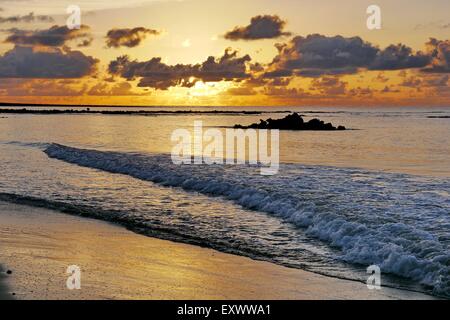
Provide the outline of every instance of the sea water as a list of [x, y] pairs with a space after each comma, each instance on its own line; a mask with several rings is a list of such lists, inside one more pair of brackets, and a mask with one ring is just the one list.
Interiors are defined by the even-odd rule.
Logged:
[[[258, 115], [224, 114], [112, 115], [91, 114], [79, 115], [23, 115], [7, 114], [0, 121], [0, 199], [48, 207], [74, 214], [81, 214], [119, 223], [137, 232], [156, 237], [211, 247], [219, 250], [332, 276], [361, 281], [367, 279], [366, 267], [378, 264], [382, 273], [382, 284], [450, 297], [450, 122], [448, 109], [414, 108], [286, 108], [272, 109], [256, 108], [232, 108], [232, 110], [273, 110], [273, 113]], [[195, 120], [202, 120], [205, 127], [220, 128], [241, 124], [246, 125], [269, 117], [280, 118], [286, 114], [277, 112], [289, 109], [301, 113], [306, 120], [316, 117], [336, 125], [344, 125], [352, 130], [330, 132], [284, 131], [280, 133], [280, 167], [277, 175], [261, 176], [256, 165], [174, 165], [171, 160], [171, 135], [174, 130], [182, 128], [192, 129]]]

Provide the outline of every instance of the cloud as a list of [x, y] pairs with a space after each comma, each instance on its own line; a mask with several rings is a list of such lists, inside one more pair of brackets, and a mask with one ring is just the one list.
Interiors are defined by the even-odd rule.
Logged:
[[104, 79], [85, 79], [81, 81], [77, 79], [15, 79], [3, 79], [0, 82], [0, 96], [35, 96], [56, 97], [95, 96], [99, 97], [122, 96], [148, 96], [149, 94], [142, 91], [134, 90], [133, 85], [125, 81], [121, 82], [113, 82], [101, 81]]
[[404, 79], [400, 84], [400, 86], [412, 88], [419, 90], [423, 83], [423, 79], [415, 76], [411, 76]]
[[278, 54], [271, 63], [269, 71], [275, 74], [282, 74], [286, 75], [295, 71], [298, 74], [306, 76], [317, 76], [327, 74], [337, 74], [354, 73], [360, 67], [366, 67], [374, 60], [379, 50], [371, 44], [363, 41], [360, 37], [345, 38], [340, 36], [329, 37], [317, 34], [313, 34], [306, 37], [299, 36], [295, 37], [287, 43], [283, 44], [277, 44]]
[[81, 41], [77, 46], [81, 48], [82, 47], [88, 47], [92, 44], [93, 40], [93, 38], [88, 38], [83, 40], [82, 39], [82, 43]]
[[81, 85], [79, 80], [67, 79], [2, 79], [0, 87], [0, 95], [9, 97], [12, 96], [20, 97], [25, 96], [29, 96], [64, 97], [70, 96], [74, 97], [86, 94], [87, 87], [85, 84]]
[[108, 31], [107, 35], [106, 46], [112, 48], [127, 47], [132, 48], [137, 46], [150, 35], [159, 35], [162, 33], [157, 30], [149, 29], [142, 27], [118, 29], [116, 28]]
[[415, 52], [410, 48], [402, 44], [391, 45], [382, 50], [370, 43], [365, 41], [359, 37], [353, 37], [347, 38], [339, 35], [331, 37], [317, 34], [313, 34], [306, 37], [299, 36], [295, 37], [287, 43], [281, 44], [277, 44], [278, 54], [273, 60], [269, 67], [266, 77], [286, 76], [290, 74], [311, 77], [316, 77], [326, 75], [352, 74], [357, 72], [361, 69], [376, 70], [395, 70], [417, 68], [422, 68], [429, 64], [431, 59], [429, 54], [420, 52]]
[[278, 38], [282, 36], [288, 36], [292, 33], [282, 31], [286, 25], [286, 21], [282, 20], [279, 16], [275, 15], [260, 15], [252, 18], [250, 24], [244, 27], [236, 27], [231, 31], [227, 32], [224, 37], [229, 40], [237, 41], [238, 40], [248, 40], [271, 39]]
[[45, 15], [36, 15], [32, 12], [27, 15], [19, 16], [20, 15], [15, 16], [5, 17], [0, 17], [0, 23], [22, 23], [41, 22], [54, 22], [54, 20], [51, 16]]
[[245, 87], [234, 87], [230, 88], [225, 92], [229, 95], [236, 96], [250, 96], [258, 94], [258, 92], [253, 88], [243, 86]]
[[348, 91], [348, 95], [350, 96], [359, 97], [364, 97], [371, 96], [375, 93], [374, 92], [371, 88], [366, 88], [356, 87], [358, 88], [354, 88]]
[[74, 78], [79, 78], [91, 74], [95, 71], [98, 60], [92, 57], [84, 55], [81, 51], [72, 51], [68, 48], [49, 48], [45, 51], [41, 51], [31, 47], [14, 46], [16, 47], [0, 57], [0, 78], [42, 78], [51, 79]]
[[383, 72], [382, 72], [378, 74], [374, 80], [379, 81], [377, 82], [385, 83], [389, 81], [389, 78], [385, 76]]
[[382, 90], [379, 91], [382, 93], [397, 93], [401, 91], [397, 89], [394, 89], [390, 86], [386, 85]]
[[448, 87], [449, 85], [450, 76], [446, 74], [447, 75], [444, 75], [427, 79], [426, 78], [426, 82], [427, 86], [436, 87]]
[[450, 91], [450, 82], [449, 84], [450, 77], [447, 73], [443, 75], [438, 73], [419, 73], [409, 77], [405, 77], [403, 81], [400, 84], [401, 87], [407, 87], [405, 88], [415, 89], [416, 92], [423, 92], [429, 96], [438, 96], [444, 98]]
[[66, 26], [59, 26], [55, 25], [48, 29], [31, 31], [29, 30], [24, 30], [15, 28], [7, 30], [10, 34], [4, 42], [22, 46], [38, 46], [59, 47], [65, 45], [69, 41], [80, 39], [84, 42], [80, 44], [87, 44], [83, 41], [88, 40], [89, 44], [92, 38], [90, 34], [90, 28], [84, 24], [78, 29], [70, 29]]
[[430, 40], [426, 43], [428, 50], [429, 54], [431, 57], [431, 63], [429, 67], [422, 69], [426, 72], [437, 73], [450, 73], [450, 40], [446, 40], [442, 41], [434, 38], [430, 38]]
[[369, 69], [374, 70], [395, 70], [415, 68], [420, 68], [424, 67], [429, 64], [430, 60], [430, 56], [425, 54], [420, 51], [414, 54], [411, 48], [401, 44], [396, 45], [390, 45], [383, 50], [379, 51], [375, 59], [369, 67]]
[[311, 84], [311, 89], [316, 90], [318, 90], [321, 94], [329, 96], [340, 95], [342, 95], [346, 93], [347, 83], [340, 80], [339, 78], [335, 77], [322, 77], [324, 78], [314, 79]]
[[265, 78], [273, 78], [284, 77], [288, 77], [293, 75], [293, 70], [285, 69], [286, 68], [282, 68], [271, 71], [265, 72], [266, 73], [262, 76]]
[[113, 75], [117, 75], [130, 80], [139, 79], [139, 87], [149, 87], [162, 90], [166, 90], [171, 87], [177, 86], [186, 87], [192, 87], [198, 81], [211, 82], [240, 80], [248, 78], [247, 65], [251, 60], [250, 56], [246, 55], [242, 57], [238, 57], [238, 52], [228, 48], [221, 57], [217, 58], [210, 56], [205, 62], [198, 64], [186, 64], [168, 65], [162, 62], [161, 57], [156, 57], [144, 62], [133, 61], [127, 56], [120, 57], [109, 63], [109, 72]]
[[135, 91], [133, 91], [133, 87], [130, 83], [126, 82], [121, 82], [111, 85], [106, 82], [98, 82], [87, 91], [88, 96], [132, 96], [143, 95]]

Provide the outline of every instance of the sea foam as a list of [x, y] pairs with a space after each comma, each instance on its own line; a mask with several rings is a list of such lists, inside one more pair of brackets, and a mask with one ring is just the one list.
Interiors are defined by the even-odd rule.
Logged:
[[81, 149], [51, 143], [44, 151], [49, 157], [77, 165], [125, 175], [171, 187], [177, 187], [211, 196], [225, 198], [247, 209], [255, 210], [274, 215], [302, 229], [309, 235], [322, 241], [339, 250], [337, 258], [347, 262], [368, 266], [374, 264], [379, 265], [382, 272], [405, 277], [432, 288], [434, 294], [450, 297], [450, 199], [448, 195], [450, 182], [446, 180], [397, 174], [379, 173], [356, 169], [282, 164], [279, 175], [268, 177], [260, 176], [257, 166], [183, 165], [173, 165], [168, 155], [157, 155], [111, 152]]

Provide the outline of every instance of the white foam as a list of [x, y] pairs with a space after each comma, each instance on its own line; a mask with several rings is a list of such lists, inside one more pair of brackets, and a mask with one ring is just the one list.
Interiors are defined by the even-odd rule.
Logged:
[[[450, 200], [445, 195], [450, 185], [448, 181], [427, 181], [404, 175], [371, 173], [353, 169], [291, 165], [281, 166], [279, 175], [271, 177], [260, 176], [256, 167], [248, 166], [219, 166], [173, 165], [167, 155], [144, 155], [79, 149], [53, 144], [44, 151], [49, 157], [86, 167], [128, 175], [136, 178], [213, 196], [219, 196], [231, 200], [245, 208], [273, 214], [305, 229], [308, 234], [325, 242], [341, 251], [339, 258], [348, 262], [365, 265], [378, 264], [382, 271], [409, 278], [433, 288], [435, 294], [450, 296], [450, 231], [448, 227]], [[354, 174], [366, 177], [363, 179], [351, 179]], [[436, 191], [431, 198], [427, 196], [430, 190]]]

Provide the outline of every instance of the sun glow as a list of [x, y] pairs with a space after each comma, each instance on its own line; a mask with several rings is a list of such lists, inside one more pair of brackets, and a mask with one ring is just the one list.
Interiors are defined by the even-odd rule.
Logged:
[[217, 95], [225, 91], [232, 86], [231, 85], [231, 84], [227, 82], [209, 82], [197, 81], [193, 87], [189, 89], [189, 95], [193, 97], [195, 97], [212, 96]]

